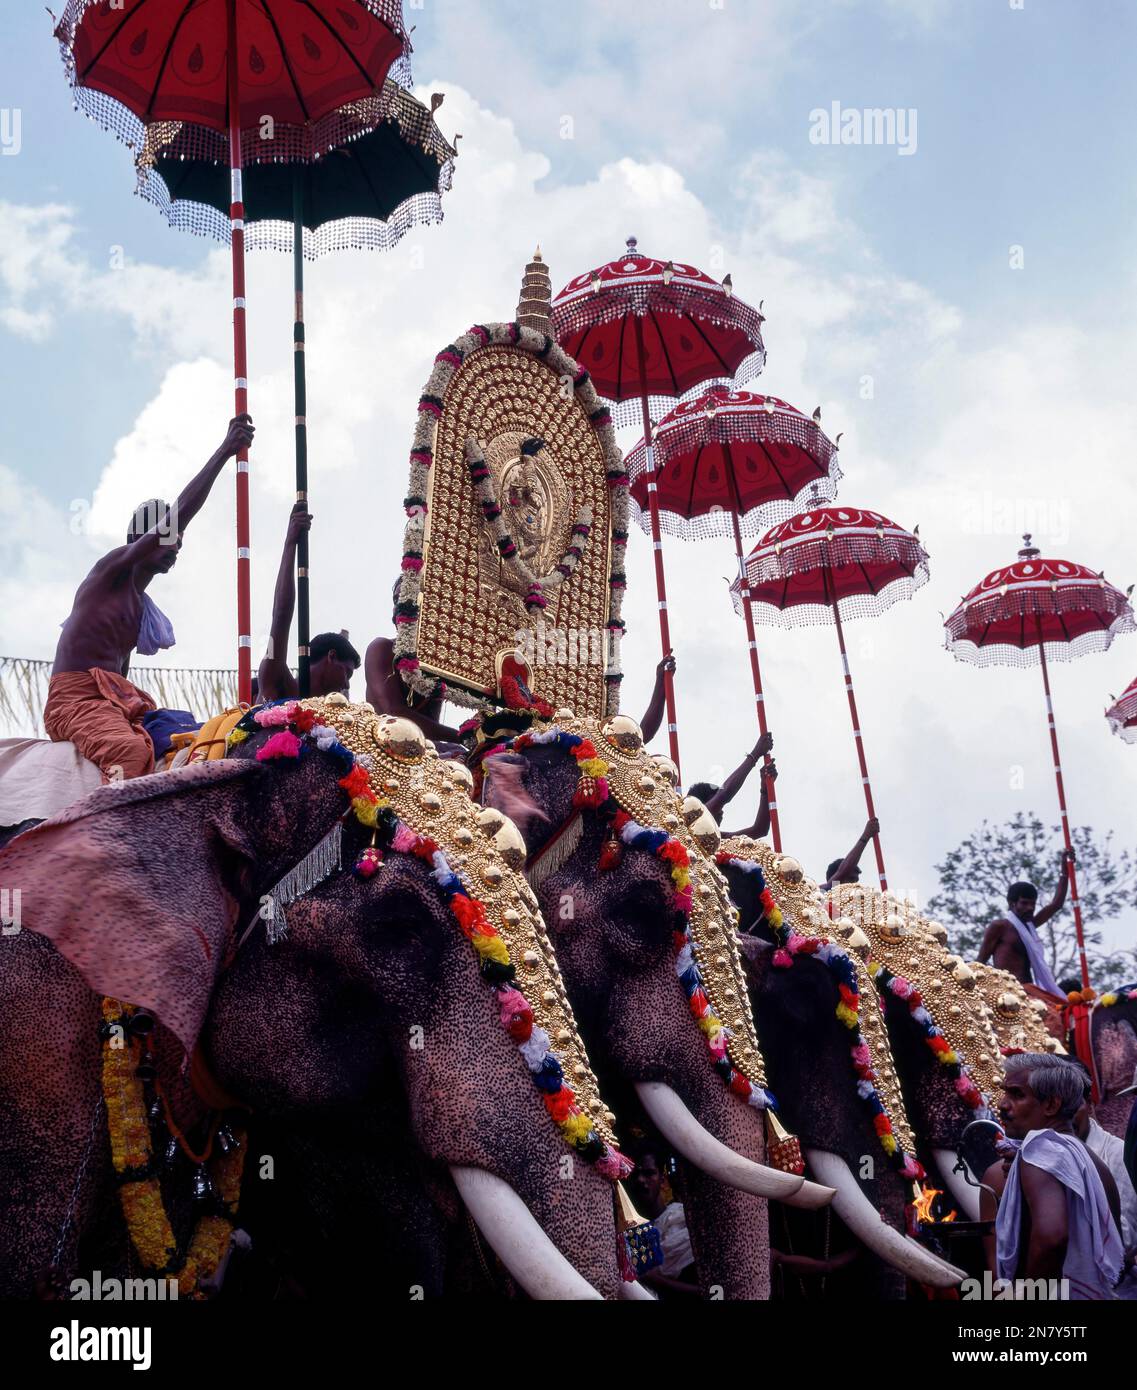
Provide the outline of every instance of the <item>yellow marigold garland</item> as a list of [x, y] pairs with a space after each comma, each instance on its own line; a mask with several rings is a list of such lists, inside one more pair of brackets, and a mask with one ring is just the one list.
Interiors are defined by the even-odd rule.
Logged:
[[243, 1132], [237, 1135], [237, 1144], [215, 1158], [211, 1177], [223, 1203], [223, 1214], [209, 1213], [198, 1219], [184, 1262], [176, 1272], [170, 1268], [177, 1255], [177, 1242], [165, 1209], [158, 1177], [152, 1171], [153, 1149], [142, 1083], [136, 1073], [140, 1048], [138, 1041], [127, 1036], [116, 1046], [117, 1029], [135, 1010], [112, 998], [102, 999], [102, 1015], [108, 1031], [103, 1044], [102, 1079], [113, 1167], [119, 1181], [120, 1199], [131, 1241], [145, 1267], [176, 1278], [180, 1296], [204, 1298], [199, 1286], [214, 1275], [227, 1249], [239, 1196], [246, 1149]]

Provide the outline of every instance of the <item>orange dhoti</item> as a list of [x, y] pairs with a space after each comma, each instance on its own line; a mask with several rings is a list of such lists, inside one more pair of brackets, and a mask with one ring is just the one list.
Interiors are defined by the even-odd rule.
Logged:
[[145, 775], [154, 771], [154, 750], [152, 742], [142, 724], [143, 715], [157, 707], [154, 700], [121, 675], [98, 668], [52, 675], [43, 717], [46, 731], [51, 741], [71, 741], [81, 754], [99, 767], [105, 780], [113, 781]]

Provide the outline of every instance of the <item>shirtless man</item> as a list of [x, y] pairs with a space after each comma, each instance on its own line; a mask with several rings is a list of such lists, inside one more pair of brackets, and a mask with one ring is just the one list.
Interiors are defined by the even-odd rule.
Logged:
[[1047, 965], [1037, 930], [1063, 907], [1067, 893], [1069, 864], [1074, 862], [1073, 851], [1063, 850], [1060, 856], [1060, 878], [1054, 897], [1048, 905], [1036, 912], [1037, 888], [1029, 882], [1016, 882], [1007, 889], [1008, 914], [989, 923], [977, 957], [981, 964], [990, 960], [995, 967], [1008, 971], [1024, 984], [1031, 984], [1059, 996], [1063, 993]]
[[154, 700], [125, 678], [135, 646], [146, 655], [173, 644], [173, 630], [145, 591], [156, 575], [169, 573], [176, 561], [185, 528], [205, 502], [225, 463], [253, 441], [254, 429], [248, 414], [233, 418], [223, 443], [171, 507], [156, 498], [137, 508], [125, 543], [100, 559], [81, 584], [59, 639], [44, 714], [44, 727], [52, 741], [71, 741], [81, 754], [97, 765], [107, 781], [139, 776], [154, 771], [154, 748], [141, 722], [144, 714], [155, 708]]
[[861, 872], [860, 860], [867, 846], [879, 832], [879, 820], [874, 816], [867, 821], [863, 831], [844, 858], [832, 861], [827, 867], [825, 881], [820, 884], [821, 891], [828, 892], [835, 884], [859, 882]]
[[[726, 779], [720, 788], [708, 782], [693, 783], [688, 789], [688, 794], [702, 801], [720, 827], [725, 807], [741, 788], [755, 766], [773, 747], [773, 734], [768, 732], [762, 735], [740, 765]], [[770, 789], [777, 776], [776, 764], [772, 761], [763, 767], [761, 774], [761, 790], [758, 810], [754, 822], [745, 828], [722, 832], [724, 839], [733, 836], [764, 837], [769, 831], [769, 801]]]
[[[460, 738], [457, 730], [441, 722], [443, 700], [440, 696], [424, 699], [410, 691], [394, 667], [395, 641], [388, 637], [376, 637], [367, 647], [364, 659], [366, 699], [378, 713], [408, 718], [418, 725], [427, 738], [435, 742], [457, 744]], [[392, 597], [397, 606], [400, 580], [394, 584]]]
[[[296, 600], [296, 552], [300, 536], [310, 530], [312, 518], [304, 502], [297, 502], [291, 511], [274, 594], [274, 602], [268, 650], [258, 669], [258, 689], [260, 701], [297, 698], [300, 694], [298, 681], [287, 665], [289, 637]], [[338, 693], [348, 695], [351, 677], [360, 664], [359, 654], [343, 632], [326, 632], [311, 638], [309, 644], [309, 692], [312, 697]]]

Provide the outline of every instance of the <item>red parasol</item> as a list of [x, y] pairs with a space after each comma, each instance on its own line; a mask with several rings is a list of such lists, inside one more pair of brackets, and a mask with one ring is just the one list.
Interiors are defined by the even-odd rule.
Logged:
[[[575, 278], [552, 300], [553, 331], [560, 345], [588, 371], [599, 394], [613, 403], [613, 418], [618, 425], [633, 423], [637, 410], [641, 417], [649, 472], [654, 468], [650, 410], [664, 411], [678, 397], [712, 380], [755, 375], [765, 362], [760, 313], [734, 297], [729, 274], [720, 283], [691, 265], [650, 259], [639, 252], [633, 236], [623, 257]], [[654, 482], [646, 482], [653, 541], [663, 654], [671, 652], [665, 578]], [[678, 767], [679, 755], [673, 683], [669, 673], [665, 679], [670, 754]]]
[[1127, 743], [1137, 742], [1137, 679], [1135, 679], [1112, 704], [1105, 714], [1113, 733], [1119, 735]]
[[[947, 647], [957, 658], [979, 665], [998, 663], [1025, 666], [1038, 662], [1041, 667], [1062, 827], [1067, 851], [1072, 848], [1047, 663], [1048, 659], [1068, 661], [1093, 650], [1107, 650], [1116, 635], [1137, 630], [1128, 596], [1107, 582], [1101, 573], [1069, 561], [1043, 558], [1028, 534], [1015, 562], [990, 573], [966, 595], [946, 621]], [[1090, 985], [1074, 862], [1067, 863], [1083, 987]]]
[[[700, 398], [680, 403], [656, 427], [654, 438], [656, 496], [662, 530], [685, 537], [728, 534], [733, 535], [760, 733], [766, 734], [765, 702], [742, 550], [742, 534], [796, 510], [802, 493], [810, 489], [831, 498], [840, 477], [836, 445], [821, 432], [818, 411], [812, 419], [775, 397], [714, 386]], [[645, 528], [645, 501], [650, 502], [647, 448], [642, 439], [627, 456], [633, 502], [641, 525]], [[770, 800], [770, 829], [775, 849], [781, 849], [779, 820], [775, 800]]]
[[[836, 505], [815, 507], [772, 528], [746, 558], [745, 574], [750, 586], [750, 600], [760, 619], [788, 627], [807, 621], [835, 623], [866, 806], [871, 819], [876, 816], [843, 630], [843, 620], [880, 615], [899, 599], [910, 597], [929, 577], [927, 555], [916, 532], [909, 532], [876, 511]], [[879, 836], [873, 837], [880, 887], [888, 888]], [[740, 604], [740, 583], [732, 586], [736, 605]]]
[[[270, 133], [276, 121], [299, 127], [319, 121], [339, 106], [381, 93], [389, 68], [408, 51], [399, 0], [273, 0], [271, 7], [266, 0], [69, 0], [56, 32], [77, 105], [137, 151], [143, 147], [146, 125], [161, 121], [183, 121], [228, 133], [231, 199], [235, 414], [248, 410], [247, 391], [241, 129], [259, 126]], [[244, 450], [237, 457], [237, 593], [239, 697], [251, 699], [251, 617], [248, 456]]]

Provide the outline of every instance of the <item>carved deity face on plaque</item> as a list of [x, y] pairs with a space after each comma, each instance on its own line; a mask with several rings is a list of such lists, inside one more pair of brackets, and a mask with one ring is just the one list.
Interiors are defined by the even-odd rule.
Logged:
[[[539, 576], [544, 576], [556, 563], [568, 541], [572, 523], [571, 492], [561, 470], [544, 440], [512, 432], [491, 440], [485, 450], [506, 528], [517, 546], [519, 557]], [[479, 532], [479, 569], [482, 586], [506, 590], [523, 597], [527, 586], [519, 574], [501, 563], [490, 526], [483, 521]]]

